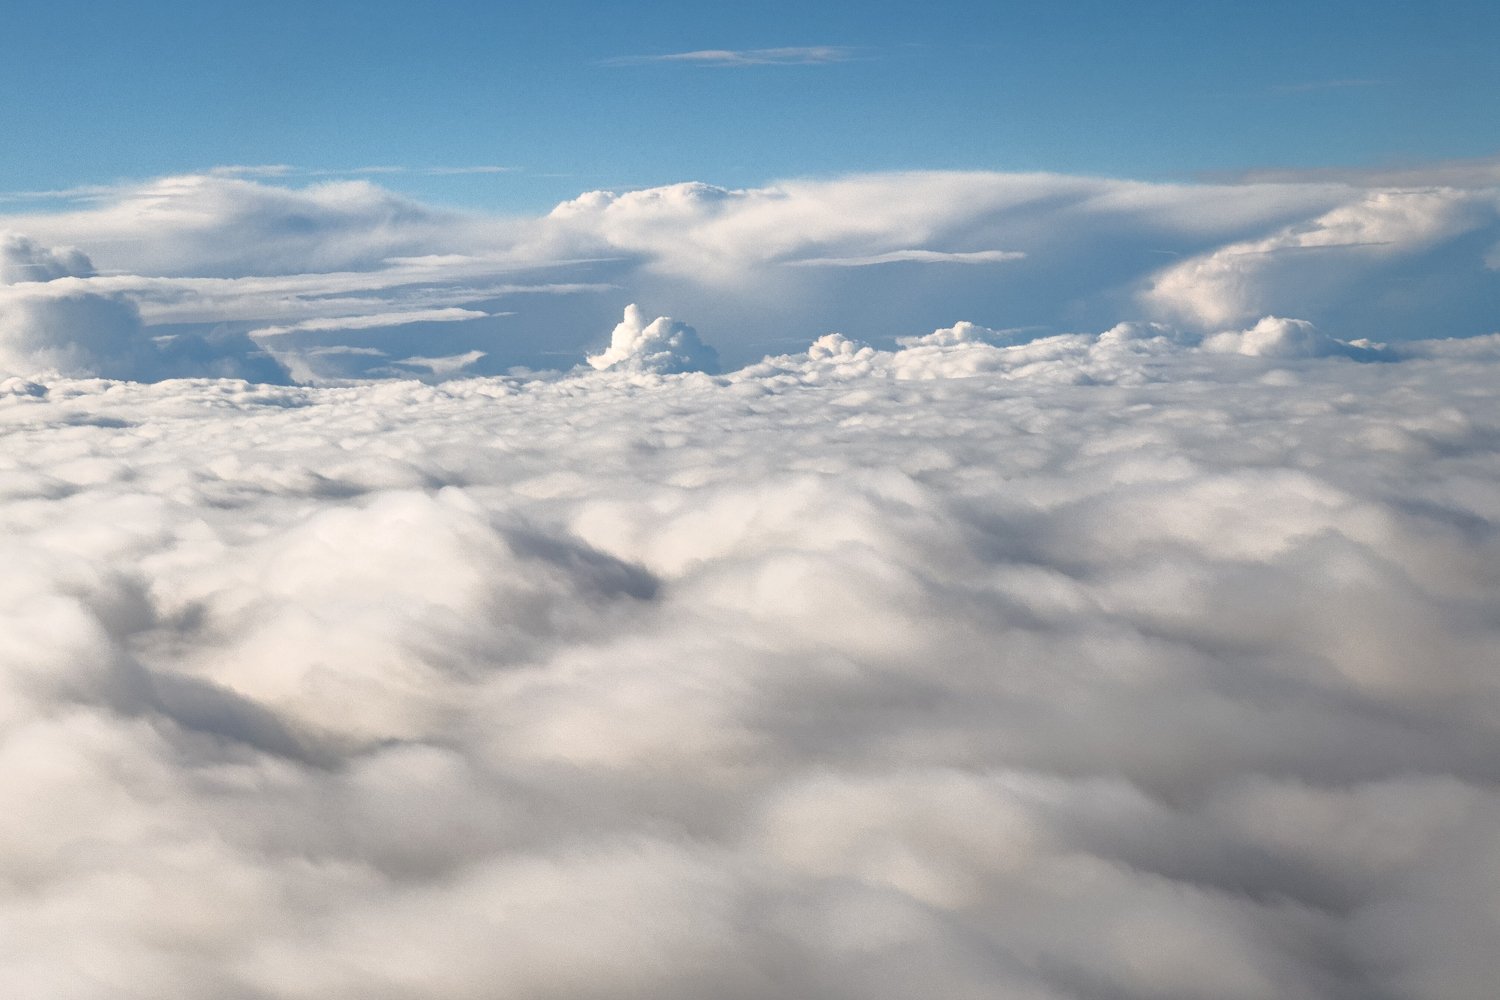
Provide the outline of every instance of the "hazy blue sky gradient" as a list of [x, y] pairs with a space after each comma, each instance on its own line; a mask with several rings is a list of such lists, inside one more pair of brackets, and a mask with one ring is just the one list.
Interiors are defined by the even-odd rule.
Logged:
[[[1499, 68], [1500, 7], [1492, 3], [1218, 3], [922, 4], [905, 2], [611, 5], [567, 1], [548, 5], [341, 3], [66, 3], [14, 5], [0, 39], [0, 190], [46, 190], [239, 164], [286, 164], [311, 171], [402, 166], [378, 177], [383, 185], [434, 200], [529, 212], [586, 189], [639, 187], [689, 179], [744, 186], [779, 177], [909, 168], [1046, 170], [1164, 180], [1259, 168], [1381, 164], [1491, 155], [1500, 149]], [[640, 58], [706, 50], [745, 50], [836, 46], [838, 58], [809, 63], [733, 65]], [[509, 172], [433, 174], [431, 168], [506, 166]]]

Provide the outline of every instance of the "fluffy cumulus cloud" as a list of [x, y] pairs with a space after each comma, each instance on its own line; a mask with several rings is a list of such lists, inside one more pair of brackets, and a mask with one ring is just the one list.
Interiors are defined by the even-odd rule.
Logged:
[[693, 345], [682, 325], [629, 312], [615, 364], [565, 374], [303, 386], [202, 379], [153, 384], [35, 375], [0, 379], [0, 796], [0, 992], [13, 997], [172, 998], [931, 997], [1489, 1000], [1500, 975], [1499, 700], [1494, 651], [1500, 643], [1500, 349], [1493, 338], [1401, 344], [1362, 365], [1330, 334], [1286, 318], [1201, 333], [1140, 321], [1093, 334], [1034, 336], [957, 323], [891, 351], [838, 333], [722, 376], [637, 363]]
[[648, 323], [639, 305], [627, 305], [622, 321], [613, 329], [609, 347], [587, 359], [589, 365], [596, 370], [621, 370], [653, 372], [667, 374], [695, 371], [713, 372], [717, 370], [717, 354], [714, 348], [704, 344], [693, 327], [666, 317], [659, 317]]
[[1338, 356], [1374, 360], [1388, 354], [1383, 348], [1365, 341], [1347, 342], [1335, 339], [1320, 331], [1309, 321], [1268, 316], [1261, 318], [1252, 328], [1241, 331], [1224, 331], [1205, 338], [1201, 345], [1206, 350], [1227, 353], [1236, 353], [1259, 357], [1286, 358], [1300, 358]]

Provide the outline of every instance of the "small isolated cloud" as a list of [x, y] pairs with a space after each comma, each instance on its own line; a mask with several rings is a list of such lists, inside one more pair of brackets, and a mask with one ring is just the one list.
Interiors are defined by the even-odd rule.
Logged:
[[636, 65], [656, 63], [681, 63], [714, 67], [729, 67], [830, 64], [849, 61], [856, 58], [856, 50], [846, 46], [805, 46], [739, 50], [713, 49], [654, 55], [619, 57], [605, 61], [609, 65]]
[[610, 345], [605, 351], [587, 358], [588, 364], [595, 369], [670, 374], [696, 371], [715, 372], [718, 365], [717, 351], [702, 342], [694, 328], [664, 316], [647, 323], [643, 312], [635, 303], [626, 307], [623, 319], [613, 330]]
[[993, 250], [964, 252], [949, 252], [919, 249], [907, 249], [862, 256], [806, 258], [784, 262], [789, 266], [810, 267], [861, 267], [895, 263], [988, 264], [1018, 260], [1026, 257], [1025, 252]]

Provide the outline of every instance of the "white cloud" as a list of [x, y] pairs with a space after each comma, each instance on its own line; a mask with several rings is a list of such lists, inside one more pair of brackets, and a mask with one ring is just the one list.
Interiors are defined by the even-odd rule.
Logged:
[[1241, 321], [1265, 310], [1274, 301], [1302, 306], [1310, 298], [1331, 298], [1382, 273], [1382, 263], [1416, 255], [1469, 232], [1496, 224], [1495, 198], [1452, 189], [1384, 190], [1367, 194], [1307, 222], [1291, 226], [1263, 239], [1232, 243], [1169, 268], [1156, 277], [1145, 297], [1148, 303], [1167, 314], [1210, 327]]
[[710, 49], [655, 55], [619, 57], [607, 60], [607, 64], [620, 66], [656, 63], [681, 63], [714, 67], [728, 67], [829, 64], [848, 61], [856, 57], [856, 51], [849, 47], [827, 45], [736, 50]]
[[[1142, 323], [1017, 343], [1015, 333], [956, 323], [891, 352], [838, 335], [724, 376], [609, 370], [538, 380], [471, 378], [309, 387], [198, 381], [156, 385], [41, 377], [0, 381], [0, 722], [0, 987], [7, 995], [80, 997], [731, 997], [1190, 997], [1347, 999], [1488, 1000], [1496, 977], [1499, 694], [1494, 683], [1500, 531], [1496, 339], [1408, 344], [1392, 364], [1352, 364], [1302, 323], [1276, 318], [1238, 334], [1233, 355], [1195, 334]], [[622, 325], [635, 345], [653, 325], [636, 309]]]
[[45, 243], [80, 246], [104, 272], [127, 270], [140, 274], [215, 276], [271, 275], [373, 266], [388, 256], [460, 249], [472, 238], [472, 222], [457, 214], [424, 207], [362, 180], [332, 181], [296, 189], [263, 182], [277, 175], [257, 174], [258, 180], [240, 176], [238, 167], [235, 174], [208, 174], [167, 177], [118, 189], [115, 196], [95, 206], [58, 213], [39, 213], [25, 217], [24, 231]]
[[286, 371], [243, 334], [216, 332], [205, 335], [180, 334], [158, 340], [149, 334], [134, 303], [121, 294], [97, 289], [91, 282], [94, 270], [87, 256], [75, 249], [51, 250], [20, 234], [4, 233], [0, 235], [0, 374], [29, 375], [44, 372], [150, 381], [178, 377], [224, 377], [271, 381], [285, 380]]
[[658, 317], [647, 324], [643, 311], [635, 303], [626, 307], [622, 321], [613, 328], [609, 348], [586, 359], [593, 369], [649, 372], [669, 374], [697, 371], [717, 371], [717, 352], [702, 342], [694, 328], [667, 317]]
[[[1494, 187], [1377, 189], [1339, 183], [1157, 185], [1049, 175], [899, 174], [793, 181], [742, 191], [697, 184], [581, 196], [534, 220], [435, 211], [364, 182], [287, 188], [288, 172], [239, 169], [125, 186], [76, 211], [7, 216], [0, 251], [0, 798], [0, 994], [78, 997], [765, 997], [1189, 997], [1346, 999], [1488, 1000], [1497, 977], [1497, 688], [1500, 336], [1377, 344], [1400, 319], [1433, 335], [1493, 330]], [[670, 303], [738, 362], [795, 345], [724, 376], [694, 327], [629, 306], [590, 370], [573, 367], [629, 300]], [[302, 379], [402, 376], [323, 387], [243, 383], [286, 379], [248, 336], [275, 341]], [[546, 378], [491, 377], [516, 365], [573, 370]]]
[[95, 374], [118, 378], [148, 378], [152, 375], [154, 350], [144, 336], [137, 312], [126, 300], [49, 282], [41, 285], [0, 288], [0, 370], [23, 375], [52, 370], [74, 375]]
[[893, 251], [861, 257], [837, 257], [809, 258], [784, 262], [792, 266], [822, 266], [859, 267], [893, 263], [925, 263], [990, 264], [1023, 259], [1026, 255], [1020, 252], [999, 250], [954, 252], [914, 249]]
[[296, 332], [316, 331], [356, 330], [400, 326], [408, 323], [455, 322], [486, 318], [492, 314], [474, 310], [450, 307], [439, 309], [416, 309], [408, 311], [365, 315], [343, 316], [304, 320], [290, 325], [265, 327], [251, 331], [251, 335], [257, 337], [272, 337]]
[[1220, 332], [1204, 339], [1202, 347], [1208, 351], [1274, 358], [1303, 358], [1341, 356], [1375, 360], [1383, 355], [1381, 348], [1341, 341], [1328, 336], [1307, 321], [1267, 316], [1261, 319], [1249, 330]]
[[74, 248], [47, 248], [22, 234], [10, 231], [0, 231], [0, 286], [30, 282], [44, 282], [63, 277], [87, 277], [94, 273], [92, 265], [86, 255]]
[[899, 338], [897, 343], [906, 348], [927, 346], [938, 347], [948, 347], [964, 344], [982, 344], [1001, 345], [1020, 341], [1028, 331], [1023, 328], [1008, 330], [994, 330], [966, 321], [960, 321], [951, 327], [941, 328], [932, 333], [920, 336]]

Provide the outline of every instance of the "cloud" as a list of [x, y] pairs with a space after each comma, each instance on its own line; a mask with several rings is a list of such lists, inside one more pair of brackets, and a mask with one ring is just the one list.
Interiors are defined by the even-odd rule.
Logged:
[[94, 273], [92, 265], [86, 255], [74, 248], [47, 248], [22, 234], [10, 231], [0, 231], [0, 284], [7, 285], [29, 282], [43, 282], [63, 277], [87, 277]]
[[26, 232], [49, 243], [81, 246], [104, 271], [129, 270], [135, 273], [210, 276], [276, 275], [306, 271], [371, 267], [388, 256], [424, 254], [439, 248], [451, 251], [463, 245], [470, 222], [459, 215], [422, 206], [362, 180], [327, 181], [303, 188], [284, 187], [239, 175], [247, 168], [235, 168], [235, 174], [181, 175], [123, 187], [97, 207], [28, 217]]
[[492, 175], [518, 172], [519, 168], [511, 166], [495, 165], [470, 165], [466, 166], [444, 166], [420, 168], [417, 172], [433, 176]]
[[1234, 353], [1257, 357], [1286, 358], [1304, 358], [1340, 356], [1371, 360], [1381, 357], [1384, 352], [1376, 347], [1340, 341], [1318, 331], [1314, 325], [1304, 320], [1263, 317], [1250, 330], [1221, 332], [1205, 338], [1202, 345], [1205, 350], [1222, 353]]
[[941, 328], [929, 334], [911, 337], [899, 338], [897, 342], [903, 347], [949, 347], [965, 344], [986, 344], [993, 345], [1014, 344], [1023, 339], [1028, 330], [1021, 328], [1006, 330], [994, 330], [966, 321], [960, 321], [951, 327]]
[[429, 207], [364, 180], [309, 183], [290, 174], [253, 177], [232, 172], [159, 179], [121, 187], [105, 199], [59, 212], [25, 211], [0, 220], [42, 246], [75, 246], [98, 267], [87, 289], [133, 304], [151, 337], [218, 336], [278, 328], [276, 349], [308, 380], [412, 374], [402, 359], [484, 355], [475, 374], [500, 374], [511, 368], [567, 369], [581, 362], [628, 302], [661, 302], [710, 331], [724, 364], [744, 365], [836, 329], [881, 348], [965, 316], [989, 329], [1023, 329], [1036, 336], [1110, 327], [1122, 318], [1166, 323], [1199, 336], [1247, 328], [1266, 315], [1299, 317], [1340, 340], [1404, 341], [1442, 330], [1469, 335], [1493, 330], [1494, 248], [1500, 244], [1500, 197], [1492, 187], [1369, 187], [1324, 181], [1277, 184], [1159, 184], [1047, 174], [912, 172], [784, 181], [743, 190], [690, 182], [628, 192], [589, 191], [536, 218], [503, 218]]
[[623, 319], [613, 330], [609, 347], [600, 353], [587, 358], [588, 365], [599, 371], [616, 370], [673, 374], [694, 371], [716, 372], [718, 364], [716, 351], [702, 342], [694, 328], [667, 317], [659, 317], [647, 324], [643, 311], [635, 303], [626, 307]]
[[1020, 252], [992, 250], [984, 251], [950, 252], [916, 249], [890, 251], [863, 257], [840, 257], [808, 258], [784, 262], [791, 266], [820, 266], [859, 267], [893, 263], [924, 263], [989, 264], [1024, 259], [1026, 255]]
[[606, 64], [619, 66], [658, 63], [679, 63], [715, 67], [734, 67], [778, 65], [812, 65], [845, 62], [856, 58], [856, 50], [846, 46], [803, 46], [740, 50], [713, 49], [654, 55], [620, 57], [606, 60]]
[[110, 378], [152, 381], [181, 376], [244, 378], [260, 381], [283, 381], [287, 372], [245, 335], [222, 331], [201, 335], [188, 333], [157, 339], [148, 334], [135, 304], [121, 294], [100, 291], [89, 283], [95, 271], [88, 257], [76, 249], [50, 249], [18, 233], [0, 233], [0, 371], [22, 376], [48, 371], [77, 376], [96, 375]]
[[[626, 193], [593, 192], [556, 207], [539, 230], [541, 252], [620, 257], [637, 262], [628, 280], [634, 295], [677, 302], [725, 332], [720, 342], [739, 362], [753, 359], [732, 350], [752, 329], [847, 329], [880, 344], [947, 321], [936, 303], [994, 327], [1041, 327], [1051, 332], [1110, 324], [1123, 315], [1185, 324], [1207, 333], [1271, 314], [1302, 316], [1350, 338], [1404, 339], [1421, 335], [1423, 318], [1437, 307], [1451, 323], [1479, 324], [1483, 281], [1475, 279], [1468, 233], [1496, 232], [1493, 192], [1361, 191], [1338, 185], [1158, 185], [1050, 175], [938, 174], [916, 173], [795, 181], [743, 191], [690, 183]], [[910, 259], [913, 247], [952, 253], [1002, 252], [1023, 254], [1000, 268], [922, 268], [894, 286], [875, 264]], [[1393, 286], [1382, 277], [1398, 261], [1426, 286]], [[873, 266], [784, 266], [801, 260]], [[762, 339], [752, 341], [763, 350], [776, 346]]]
[[1321, 299], [1348, 293], [1350, 287], [1381, 280], [1382, 264], [1419, 255], [1474, 230], [1494, 227], [1497, 206], [1492, 196], [1449, 189], [1373, 191], [1305, 223], [1290, 226], [1262, 239], [1232, 243], [1172, 266], [1156, 276], [1144, 300], [1165, 314], [1209, 327], [1246, 319], [1265, 310], [1273, 300], [1302, 310]]
[[290, 325], [259, 328], [251, 332], [255, 337], [270, 337], [306, 331], [327, 331], [384, 328], [412, 323], [455, 322], [486, 318], [491, 314], [480, 311], [451, 307], [447, 308], [368, 315], [342, 316], [304, 320]]
[[0, 290], [0, 369], [22, 376], [52, 369], [71, 375], [100, 375], [117, 378], [149, 378], [153, 373], [153, 349], [143, 336], [138, 314], [127, 301], [66, 286], [47, 287], [50, 282], [39, 287], [11, 286]]
[[[39, 376], [0, 381], [6, 472], [0, 479], [0, 907], [0, 990], [14, 996], [461, 997], [1079, 997], [1270, 997], [1488, 1000], [1496, 978], [1499, 694], [1494, 683], [1500, 533], [1496, 338], [1412, 343], [1391, 364], [1354, 364], [1297, 320], [1267, 319], [1238, 334], [1237, 352], [1159, 323], [1036, 338], [958, 322], [890, 351], [838, 334], [734, 372], [661, 378], [626, 367], [559, 375], [286, 387], [203, 380], [153, 385]], [[630, 310], [626, 346], [688, 344], [684, 326]]]

